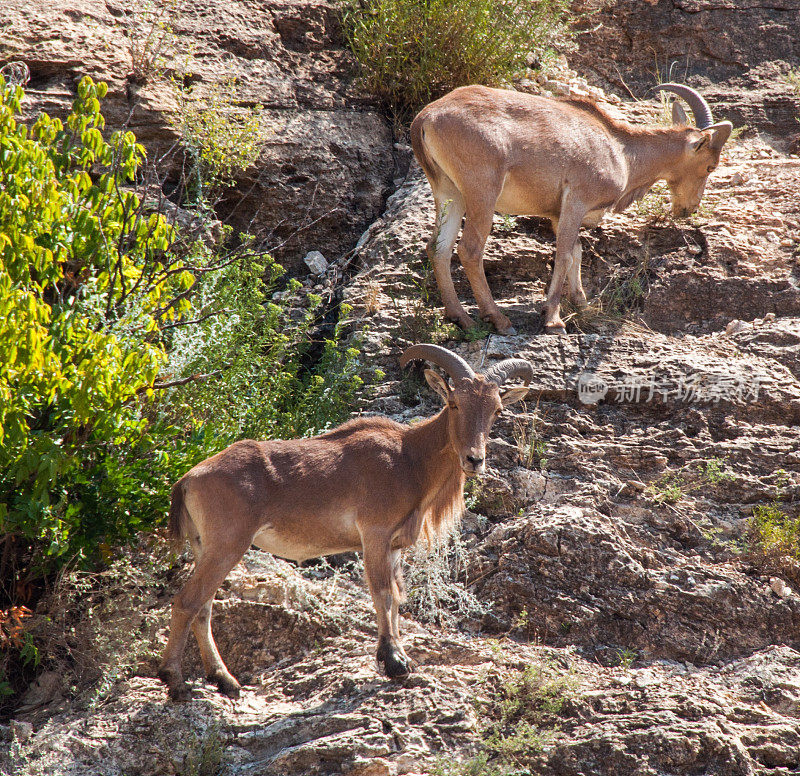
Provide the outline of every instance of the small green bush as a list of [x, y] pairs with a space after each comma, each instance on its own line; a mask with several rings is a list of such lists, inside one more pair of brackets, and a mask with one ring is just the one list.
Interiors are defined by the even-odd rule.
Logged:
[[553, 43], [565, 40], [568, 32], [568, 0], [344, 0], [344, 28], [349, 44], [359, 63], [366, 87], [402, 118], [453, 88], [472, 83], [498, 86], [522, 75], [529, 61], [542, 62], [551, 56]]
[[576, 684], [573, 674], [562, 671], [548, 661], [534, 663], [501, 682], [497, 682], [486, 697], [476, 700], [476, 709], [484, 721], [482, 727], [483, 740], [479, 751], [469, 760], [458, 763], [441, 761], [434, 770], [435, 776], [526, 776], [532, 773], [530, 767], [537, 755], [552, 737], [567, 701], [574, 696]]
[[800, 584], [800, 517], [792, 517], [780, 509], [776, 503], [765, 505], [754, 506], [752, 517], [748, 520], [746, 541], [750, 560], [770, 573], [779, 573]]
[[566, 702], [574, 693], [574, 680], [570, 674], [561, 672], [547, 662], [532, 664], [500, 685], [484, 712], [492, 721], [485, 734], [485, 749], [503, 762], [523, 765], [552, 737], [553, 727]]
[[[185, 86], [184, 81], [173, 78], [171, 84], [179, 109], [171, 119], [174, 129], [181, 135], [183, 145], [189, 158], [189, 166], [184, 183], [187, 201], [199, 209], [209, 209], [219, 200], [223, 191], [234, 184], [237, 175], [245, 171], [256, 162], [264, 144], [264, 134], [261, 128], [263, 107], [259, 105], [245, 108], [240, 106], [244, 100], [236, 79], [229, 78], [210, 85], [203, 96], [198, 96], [192, 86]], [[187, 78], [191, 73], [183, 73]]]
[[86, 567], [111, 558], [114, 546], [159, 524], [166, 512], [171, 484], [194, 464], [242, 436], [272, 437], [310, 434], [346, 417], [361, 382], [357, 349], [344, 347], [340, 329], [319, 337], [320, 299], [299, 299], [295, 283], [277, 301], [267, 301], [283, 271], [241, 239], [236, 250], [210, 249], [204, 242], [180, 240], [161, 214], [151, 212], [132, 189], [145, 155], [131, 132], [115, 132], [106, 141], [100, 102], [107, 88], [84, 77], [66, 123], [43, 114], [30, 129], [16, 121], [24, 94], [20, 87], [7, 87], [0, 75], [0, 595], [0, 607], [25, 602], [33, 584], [72, 561]]
[[176, 261], [170, 273], [153, 272], [162, 262], [172, 239], [172, 230], [160, 215], [143, 213], [138, 197], [124, 186], [133, 179], [145, 153], [131, 132], [116, 132], [106, 142], [99, 102], [107, 88], [84, 77], [66, 124], [43, 113], [30, 129], [15, 121], [24, 94], [20, 87], [7, 87], [0, 77], [0, 535], [7, 551], [32, 574], [77, 553], [97, 555], [104, 535], [116, 533], [107, 522], [137, 526], [138, 514], [123, 517], [116, 507], [101, 517], [96, 510], [129, 475], [123, 473], [127, 460], [138, 460], [142, 445], [150, 445], [139, 413], [140, 394], [152, 384], [167, 355], [157, 333], [160, 323], [185, 313], [189, 306], [184, 295], [194, 278]]

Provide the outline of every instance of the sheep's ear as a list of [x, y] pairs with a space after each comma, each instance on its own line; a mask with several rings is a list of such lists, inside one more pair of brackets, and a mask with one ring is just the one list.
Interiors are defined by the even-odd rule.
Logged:
[[434, 391], [440, 395], [445, 402], [449, 401], [450, 390], [445, 379], [432, 369], [424, 369], [424, 375], [428, 384]]
[[672, 102], [672, 119], [673, 125], [688, 125], [688, 118], [683, 108], [677, 99]]
[[725, 143], [731, 135], [733, 127], [732, 123], [728, 121], [721, 121], [704, 130], [711, 134], [711, 148], [715, 150], [721, 150]]
[[517, 386], [501, 392], [501, 396], [500, 396], [503, 407], [506, 407], [519, 401], [525, 398], [529, 391], [528, 386]]

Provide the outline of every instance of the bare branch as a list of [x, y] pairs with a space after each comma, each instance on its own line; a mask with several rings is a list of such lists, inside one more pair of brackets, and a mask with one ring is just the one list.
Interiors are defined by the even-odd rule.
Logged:
[[230, 310], [226, 308], [222, 309], [216, 310], [210, 312], [195, 319], [177, 322], [160, 326], [160, 330], [163, 332], [165, 330], [198, 323], [217, 315], [230, 312]]
[[149, 386], [143, 386], [137, 389], [137, 393], [141, 393], [151, 389], [154, 390], [161, 390], [173, 387], [185, 385], [192, 382], [209, 379], [222, 374], [223, 369], [219, 369], [206, 374], [196, 374], [177, 380], [160, 383], [155, 383]]

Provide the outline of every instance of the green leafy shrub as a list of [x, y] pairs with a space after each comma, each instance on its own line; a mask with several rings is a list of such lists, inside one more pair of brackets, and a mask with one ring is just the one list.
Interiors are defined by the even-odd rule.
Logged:
[[748, 520], [746, 541], [750, 560], [768, 572], [782, 574], [800, 585], [800, 517], [792, 517], [780, 509], [777, 503], [754, 506], [752, 517]]
[[545, 61], [552, 51], [551, 46], [558, 40], [564, 41], [568, 31], [568, 2], [563, 0], [372, 0], [346, 0], [343, 14], [345, 31], [350, 46], [360, 64], [365, 86], [402, 117], [456, 87], [472, 83], [500, 85], [523, 74], [529, 61]]
[[320, 342], [318, 328], [321, 299], [310, 293], [301, 304], [298, 281], [294, 280], [270, 302], [284, 271], [267, 256], [244, 253], [241, 258], [212, 275], [201, 279], [195, 300], [196, 310], [207, 317], [194, 327], [176, 329], [168, 366], [176, 375], [213, 374], [215, 378], [181, 387], [161, 408], [162, 415], [176, 423], [182, 418], [191, 418], [193, 428], [202, 428], [222, 445], [240, 438], [281, 438], [307, 435], [319, 432], [346, 418], [363, 384], [358, 348], [344, 345], [339, 325]]
[[170, 273], [154, 273], [172, 238], [172, 230], [159, 214], [145, 215], [136, 194], [122, 187], [133, 178], [145, 155], [131, 132], [116, 132], [106, 142], [99, 102], [107, 88], [84, 78], [67, 124], [43, 114], [30, 129], [15, 122], [23, 95], [22, 88], [7, 87], [0, 78], [0, 530], [4, 543], [31, 544], [33, 555], [24, 563], [31, 569], [67, 554], [97, 551], [101, 533], [94, 507], [121, 477], [119, 450], [148, 444], [139, 413], [139, 395], [152, 384], [167, 354], [156, 335], [161, 321], [174, 319], [189, 308], [183, 295], [193, 280], [177, 261]]
[[197, 208], [208, 208], [214, 205], [224, 190], [235, 182], [235, 177], [255, 163], [262, 149], [264, 141], [261, 125], [263, 106], [237, 107], [244, 102], [236, 79], [229, 78], [210, 85], [204, 96], [198, 96], [192, 86], [186, 86], [183, 80], [172, 79], [171, 83], [178, 105], [178, 110], [172, 120], [174, 128], [179, 132], [189, 159], [189, 166], [184, 183], [188, 200]]
[[201, 241], [181, 240], [161, 215], [150, 212], [132, 187], [145, 155], [131, 132], [116, 132], [104, 139], [100, 101], [107, 89], [85, 77], [66, 123], [43, 114], [30, 129], [15, 121], [24, 93], [0, 80], [0, 544], [0, 588], [11, 604], [27, 602], [32, 583], [72, 561], [88, 566], [111, 557], [113, 546], [161, 522], [168, 506], [170, 485], [194, 464], [240, 436], [304, 435], [345, 417], [361, 382], [356, 348], [344, 348], [339, 329], [319, 341], [319, 299], [299, 300], [295, 284], [280, 300], [264, 302], [282, 272], [267, 256], [258, 256], [244, 241], [233, 251], [213, 250]]

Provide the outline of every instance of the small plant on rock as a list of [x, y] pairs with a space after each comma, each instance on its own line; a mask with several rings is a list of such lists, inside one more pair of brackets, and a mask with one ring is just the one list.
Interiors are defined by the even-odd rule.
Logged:
[[501, 765], [523, 767], [551, 738], [565, 704], [575, 693], [575, 681], [571, 673], [560, 669], [551, 661], [543, 660], [532, 664], [501, 682], [480, 705], [482, 713], [490, 720], [484, 731], [484, 751]]
[[754, 507], [752, 517], [748, 520], [746, 538], [746, 543], [749, 557], [752, 562], [769, 573], [780, 573], [800, 584], [800, 516], [793, 517], [780, 509], [776, 503], [766, 505], [758, 505]]
[[201, 735], [192, 732], [190, 739], [188, 752], [182, 766], [176, 772], [178, 776], [220, 776], [224, 769], [223, 756], [223, 741], [218, 724], [213, 724]]
[[530, 767], [534, 758], [552, 738], [566, 703], [575, 693], [575, 681], [571, 672], [559, 669], [552, 661], [540, 660], [500, 681], [495, 678], [487, 695], [476, 699], [475, 704], [479, 716], [485, 719], [482, 732], [483, 736], [479, 751], [467, 760], [454, 763], [450, 760], [441, 760], [433, 771], [434, 776], [526, 776], [532, 773]]
[[637, 651], [633, 649], [625, 647], [617, 650], [617, 658], [619, 667], [627, 671], [631, 668], [637, 657]]
[[131, 73], [129, 77], [134, 83], [143, 84], [163, 76], [168, 62], [176, 53], [176, 44], [174, 28], [174, 19], [179, 12], [182, 0], [134, 0], [124, 8], [128, 18], [127, 34], [129, 50], [131, 58]]
[[526, 423], [524, 418], [515, 418], [513, 432], [517, 446], [520, 464], [529, 469], [538, 468], [542, 470], [546, 469], [548, 462], [548, 449], [546, 441], [542, 439], [538, 427], [540, 420], [535, 411], [530, 421]]
[[704, 477], [708, 483], [715, 486], [726, 481], [733, 481], [736, 479], [734, 474], [725, 470], [725, 463], [724, 459], [716, 458], [711, 458], [702, 465], [701, 470]]
[[494, 227], [497, 232], [503, 234], [512, 232], [517, 228], [518, 224], [517, 218], [514, 216], [506, 214], [500, 214], [498, 223]]
[[685, 485], [684, 481], [680, 475], [666, 475], [657, 481], [648, 485], [646, 491], [657, 504], [673, 504], [680, 500], [685, 494]]
[[185, 79], [171, 81], [179, 110], [171, 120], [175, 129], [180, 133], [189, 158], [189, 168], [185, 175], [184, 186], [188, 201], [200, 210], [209, 209], [215, 204], [224, 190], [234, 184], [237, 175], [245, 171], [255, 163], [261, 153], [265, 140], [261, 119], [263, 108], [260, 104], [243, 108], [244, 98], [236, 78], [229, 78], [213, 84], [202, 94], [198, 94], [193, 86], [186, 86]]

